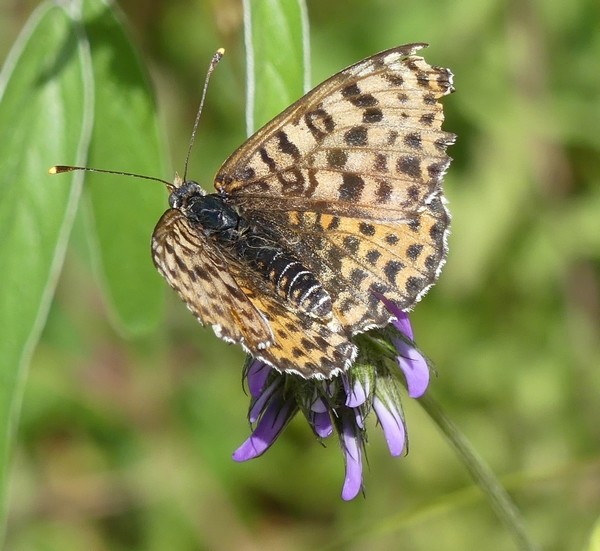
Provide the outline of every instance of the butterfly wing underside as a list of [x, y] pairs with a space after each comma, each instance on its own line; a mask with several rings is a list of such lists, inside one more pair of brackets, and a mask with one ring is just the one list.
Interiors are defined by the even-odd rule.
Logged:
[[273, 336], [267, 320], [252, 304], [232, 276], [225, 259], [202, 233], [194, 230], [186, 218], [178, 209], [168, 209], [159, 221], [152, 236], [152, 258], [159, 272], [179, 295], [199, 321], [204, 325], [211, 325], [218, 336], [229, 342], [240, 343], [257, 350], [272, 345]]
[[169, 209], [157, 224], [152, 241], [152, 254], [156, 267], [203, 325], [211, 325], [218, 336], [229, 342], [241, 344], [247, 352], [281, 371], [298, 373], [305, 377], [327, 377], [348, 367], [355, 356], [357, 350], [339, 325], [322, 323], [282, 302], [275, 292], [267, 288], [264, 281], [226, 251], [217, 249], [214, 242], [204, 236], [201, 229], [193, 226], [178, 209]]
[[443, 113], [439, 98], [453, 91], [450, 70], [431, 66], [414, 53], [424, 44], [412, 44], [385, 51], [345, 69], [317, 87], [256, 133], [223, 164], [215, 180], [216, 188], [227, 196], [249, 220], [268, 225], [322, 282], [332, 297], [335, 313], [347, 331], [355, 333], [388, 323], [391, 317], [377, 296], [384, 295], [403, 309], [410, 309], [436, 281], [445, 259], [449, 219], [441, 187], [442, 180], [450, 161], [445, 148], [455, 140], [453, 134], [442, 131]]

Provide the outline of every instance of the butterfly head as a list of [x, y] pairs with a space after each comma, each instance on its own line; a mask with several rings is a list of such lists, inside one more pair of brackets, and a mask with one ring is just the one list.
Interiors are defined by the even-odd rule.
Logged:
[[169, 205], [174, 208], [184, 211], [187, 205], [196, 198], [204, 196], [205, 193], [198, 183], [194, 181], [178, 182], [176, 176], [175, 185], [170, 194], [169, 199]]
[[199, 184], [193, 181], [187, 181], [173, 191], [169, 197], [169, 203], [171, 207], [180, 210], [192, 224], [199, 226], [206, 235], [213, 235], [218, 234], [226, 239], [230, 232], [238, 230], [240, 225], [240, 218], [235, 209], [226, 203], [223, 197], [217, 194], [206, 194]]

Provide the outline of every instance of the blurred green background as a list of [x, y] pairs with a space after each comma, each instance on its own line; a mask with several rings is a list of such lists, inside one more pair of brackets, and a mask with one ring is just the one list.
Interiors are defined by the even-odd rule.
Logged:
[[[309, 1], [314, 83], [379, 50], [412, 41], [428, 41], [427, 61], [453, 69], [457, 92], [445, 99], [446, 129], [459, 135], [445, 186], [454, 218], [449, 260], [440, 281], [412, 315], [417, 342], [438, 366], [430, 391], [506, 485], [519, 506], [532, 537], [548, 550], [585, 549], [600, 512], [600, 69], [600, 5], [596, 0], [503, 2], [498, 0], [404, 1]], [[81, 220], [77, 220], [49, 319], [30, 366], [11, 478], [7, 550], [305, 549], [510, 550], [514, 544], [431, 421], [414, 401], [404, 400], [411, 445], [408, 457], [391, 459], [379, 429], [370, 431], [369, 468], [365, 473], [367, 496], [346, 504], [339, 498], [344, 468], [336, 441], [319, 446], [303, 421], [297, 418], [267, 455], [246, 464], [234, 464], [229, 455], [249, 434], [240, 370], [244, 355], [202, 328], [164, 284], [168, 313], [156, 332], [129, 340], [114, 328], [93, 272]], [[241, 2], [233, 0], [159, 2], [126, 0], [119, 2], [153, 82], [173, 168], [181, 170], [206, 66], [218, 45], [228, 51], [212, 82], [191, 164], [191, 174], [208, 188], [219, 165], [245, 138], [245, 70]], [[0, 60], [4, 58], [37, 1], [0, 0]]]

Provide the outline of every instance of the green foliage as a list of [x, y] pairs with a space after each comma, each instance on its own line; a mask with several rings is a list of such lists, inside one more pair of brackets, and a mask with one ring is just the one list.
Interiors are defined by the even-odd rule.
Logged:
[[[83, 20], [83, 31], [89, 44], [94, 85], [93, 91], [94, 125], [87, 160], [87, 166], [140, 173], [161, 178], [167, 177], [155, 102], [146, 73], [120, 22], [121, 17], [107, 3], [89, 0], [84, 3]], [[88, 212], [96, 262], [112, 317], [120, 329], [127, 333], [139, 334], [154, 330], [163, 314], [163, 283], [155, 271], [149, 253], [149, 231], [163, 212], [166, 195], [164, 185], [137, 179], [88, 173], [85, 186], [89, 191]]]
[[309, 70], [305, 65], [304, 46], [308, 49], [308, 41], [304, 44], [303, 37], [309, 32], [303, 19], [305, 9], [303, 0], [282, 1], [276, 0], [244, 0], [244, 11], [246, 22], [246, 48], [248, 79], [247, 101], [250, 106], [247, 110], [247, 132], [251, 134], [287, 107], [307, 90], [305, 74]]
[[[49, 179], [48, 168], [53, 164], [109, 166], [116, 161], [131, 170], [152, 170], [161, 174], [160, 150], [156, 112], [148, 85], [135, 54], [107, 4], [91, 1], [65, 9], [46, 3], [39, 7], [20, 36], [0, 75], [1, 189], [0, 229], [5, 237], [0, 258], [4, 273], [0, 325], [5, 333], [0, 346], [2, 380], [0, 406], [2, 424], [0, 446], [0, 494], [4, 492], [11, 442], [18, 417], [28, 363], [46, 318], [81, 192], [83, 173]], [[106, 282], [106, 296], [119, 326], [132, 333], [146, 331], [156, 325], [161, 316], [162, 286], [148, 259], [147, 230], [161, 211], [162, 196], [149, 186], [135, 183], [122, 192], [123, 181], [95, 185], [89, 177], [90, 210], [96, 223], [90, 233], [101, 279]]]
[[[63, 10], [45, 6], [33, 16], [18, 41], [0, 76], [0, 156], [2, 163], [0, 174], [0, 232], [3, 237], [0, 258], [2, 269], [2, 301], [0, 309], [0, 325], [2, 332], [0, 343], [0, 419], [2, 424], [0, 438], [0, 494], [4, 494], [12, 441], [17, 423], [28, 363], [44, 323], [61, 264], [81, 185], [81, 175], [51, 184], [47, 179], [48, 158], [61, 158], [75, 162], [82, 159], [90, 134], [91, 114], [89, 105], [79, 91], [89, 84], [89, 75], [83, 74], [82, 63], [87, 51], [79, 45], [73, 28]], [[48, 51], [56, 53], [49, 58]]]
[[[366, 500], [344, 503], [338, 498], [344, 469], [335, 442], [323, 450], [301, 422], [292, 423], [276, 446], [260, 459], [238, 466], [229, 455], [247, 435], [245, 398], [239, 385], [243, 355], [200, 327], [173, 295], [166, 319], [159, 310], [164, 286], [152, 269], [147, 241], [167, 201], [159, 183], [88, 174], [68, 253], [44, 331], [32, 360], [12, 469], [7, 548], [14, 549], [264, 549], [349, 548], [425, 550], [515, 549], [511, 540], [427, 416], [411, 400], [405, 400], [411, 454], [401, 460], [389, 458], [382, 436], [372, 430]], [[522, 511], [528, 531], [547, 550], [592, 548], [597, 538], [591, 536], [600, 509], [598, 425], [600, 292], [600, 143], [599, 7], [594, 1], [522, 3], [420, 0], [367, 2], [332, 0], [310, 3], [313, 83], [378, 50], [413, 41], [428, 41], [427, 60], [453, 69], [457, 92], [446, 99], [447, 129], [459, 134], [446, 184], [454, 221], [449, 261], [440, 282], [412, 314], [417, 343], [438, 365], [431, 392], [503, 480]], [[0, 75], [0, 266], [2, 270], [0, 309], [2, 459], [5, 472], [29, 360], [45, 320], [84, 175], [45, 176], [50, 164], [76, 163], [170, 178], [161, 159], [154, 100], [130, 43], [140, 44], [157, 90], [161, 119], [174, 125], [167, 138], [180, 171], [200, 91], [201, 76], [214, 50], [223, 45], [228, 52], [213, 77], [190, 170], [204, 180], [243, 138], [244, 52], [241, 2], [127, 3], [130, 38], [126, 38], [113, 11], [93, 1], [85, 2], [84, 19], [53, 4], [43, 4], [24, 32]], [[249, 2], [253, 11], [258, 125], [300, 95], [304, 80], [296, 45], [303, 32], [297, 2]], [[15, 10], [0, 36], [0, 52], [7, 53], [23, 16]], [[109, 322], [115, 319], [134, 339], [121, 338]], [[103, 267], [102, 286], [96, 283], [90, 266]], [[159, 332], [148, 332], [160, 320]]]

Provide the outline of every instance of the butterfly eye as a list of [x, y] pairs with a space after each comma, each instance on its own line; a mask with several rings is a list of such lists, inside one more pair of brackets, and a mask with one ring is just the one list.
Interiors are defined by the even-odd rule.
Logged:
[[197, 182], [193, 181], [188, 181], [174, 190], [169, 197], [169, 205], [173, 208], [180, 208], [184, 207], [189, 203], [192, 198], [204, 196], [204, 192]]
[[181, 205], [180, 197], [177, 192], [179, 190], [174, 190], [169, 196], [169, 197], [168, 201], [171, 208], [179, 208]]

